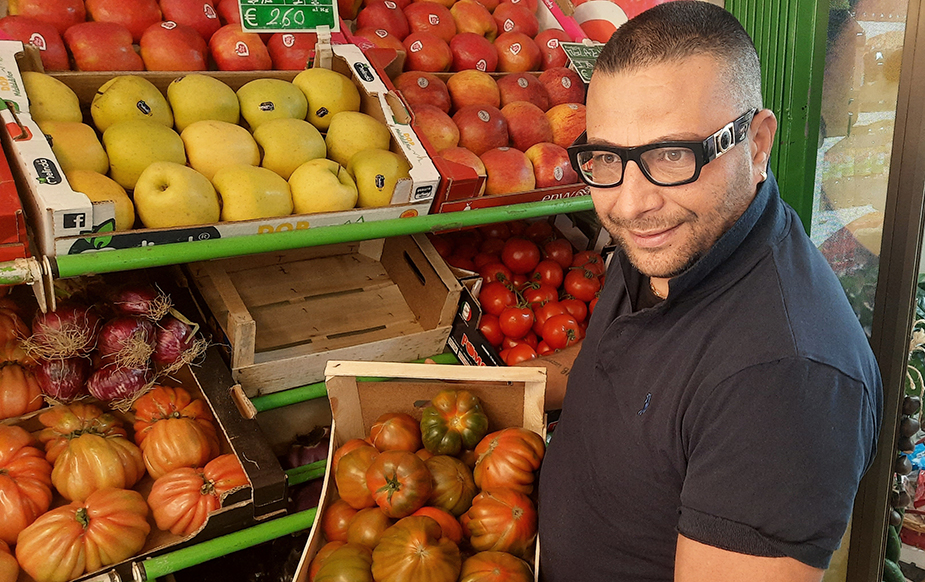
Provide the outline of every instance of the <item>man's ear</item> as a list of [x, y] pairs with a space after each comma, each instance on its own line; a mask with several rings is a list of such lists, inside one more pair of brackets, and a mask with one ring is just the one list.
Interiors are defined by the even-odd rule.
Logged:
[[762, 109], [757, 112], [753, 118], [750, 129], [752, 136], [750, 143], [753, 171], [753, 178], [756, 184], [764, 179], [761, 174], [767, 172], [771, 150], [773, 146], [778, 124], [776, 117], [770, 109]]

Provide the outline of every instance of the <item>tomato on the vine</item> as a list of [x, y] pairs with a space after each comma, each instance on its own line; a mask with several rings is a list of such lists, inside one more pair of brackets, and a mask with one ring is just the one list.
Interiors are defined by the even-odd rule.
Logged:
[[535, 309], [536, 320], [533, 329], [538, 334], [542, 335], [542, 327], [549, 317], [568, 313], [564, 306], [563, 307], [559, 301], [552, 301], [540, 306]]
[[506, 238], [503, 239], [499, 238], [487, 238], [480, 244], [480, 251], [484, 253], [493, 254], [498, 256], [500, 261], [500, 254], [503, 249]]
[[528, 225], [524, 220], [515, 220], [507, 222], [510, 232], [510, 236], [521, 236], [524, 232]]
[[590, 271], [597, 276], [603, 275], [606, 269], [605, 268], [603, 259], [600, 254], [595, 251], [586, 250], [578, 252], [574, 255], [572, 265], [574, 267], [582, 267]]
[[596, 294], [594, 298], [588, 303], [588, 309], [589, 315], [593, 314], [595, 308], [598, 302], [599, 298], [599, 294]]
[[539, 356], [545, 356], [555, 352], [556, 350], [549, 346], [545, 340], [541, 340], [537, 346], [536, 351]]
[[529, 283], [521, 292], [525, 302], [534, 308], [538, 305], [543, 305], [547, 303], [557, 301], [558, 299], [558, 292], [556, 287], [540, 283]]
[[537, 334], [531, 330], [531, 331], [521, 338], [514, 338], [506, 336], [502, 339], [501, 349], [508, 349], [517, 345], [526, 344], [535, 349], [536, 349], [539, 340]]
[[472, 259], [474, 266], [475, 264], [476, 269], [480, 269], [485, 266], [494, 263], [500, 263], [500, 256], [495, 253], [480, 252], [476, 255]]
[[507, 365], [512, 366], [520, 362], [534, 359], [538, 356], [535, 350], [529, 345], [524, 343], [515, 346], [506, 351], [506, 358], [502, 353], [502, 358]]
[[472, 260], [469, 258], [458, 255], [454, 253], [444, 259], [446, 263], [453, 267], [470, 271], [474, 271], [476, 267]]
[[590, 302], [601, 288], [601, 284], [597, 276], [594, 275], [592, 271], [582, 268], [576, 268], [569, 271], [565, 276], [563, 285], [566, 293], [578, 299], [586, 302]]
[[482, 314], [479, 323], [479, 330], [488, 342], [493, 346], [497, 346], [501, 345], [504, 335], [500, 328], [500, 324], [498, 316], [487, 312]]
[[499, 322], [500, 328], [504, 335], [516, 339], [523, 338], [531, 329], [534, 322], [534, 313], [529, 307], [509, 306], [503, 310], [499, 316]]
[[501, 314], [505, 307], [516, 304], [517, 299], [515, 293], [503, 283], [496, 281], [484, 285], [478, 297], [484, 311], [497, 316]]
[[588, 314], [588, 306], [586, 302], [573, 298], [565, 298], [560, 301], [560, 304], [565, 308], [568, 313], [574, 317], [576, 321], [580, 323], [586, 319]]
[[459, 241], [455, 247], [453, 254], [459, 257], [465, 258], [470, 260], [479, 253], [479, 246], [474, 240], [465, 240], [463, 241]]
[[556, 289], [562, 284], [564, 277], [564, 272], [562, 266], [552, 259], [544, 259], [539, 262], [531, 275], [531, 280], [539, 282], [545, 285], [548, 285]]
[[549, 317], [543, 325], [542, 336], [549, 346], [555, 349], [561, 349], [577, 343], [580, 339], [580, 331], [578, 323], [571, 315], [565, 314]]
[[555, 238], [556, 234], [555, 230], [549, 222], [544, 220], [540, 220], [532, 223], [524, 230], [523, 236], [528, 239], [538, 244], [542, 244], [551, 239]]
[[488, 239], [496, 238], [497, 239], [505, 239], [511, 236], [510, 226], [506, 223], [493, 223], [491, 224], [482, 225], [479, 229], [484, 236]]
[[504, 263], [513, 273], [520, 274], [528, 274], [535, 268], [540, 261], [540, 251], [536, 244], [531, 241], [517, 237], [512, 237], [506, 241], [501, 256]]
[[483, 280], [483, 283], [490, 283], [496, 281], [498, 281], [504, 284], [510, 284], [513, 275], [510, 269], [501, 262], [496, 262], [486, 265], [479, 269], [479, 273]]
[[519, 290], [523, 289], [530, 281], [526, 274], [519, 274], [515, 273], [512, 277], [511, 285], [514, 289]]
[[565, 269], [571, 267], [574, 256], [572, 247], [570, 243], [567, 239], [555, 239], [544, 244], [543, 249], [543, 256], [548, 259], [554, 260]]

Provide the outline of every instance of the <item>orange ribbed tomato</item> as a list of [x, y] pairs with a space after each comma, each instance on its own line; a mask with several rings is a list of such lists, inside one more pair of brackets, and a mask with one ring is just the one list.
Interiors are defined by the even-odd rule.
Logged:
[[478, 492], [472, 476], [472, 472], [464, 462], [455, 457], [444, 455], [436, 455], [424, 461], [432, 477], [433, 487], [428, 504], [441, 508], [458, 517], [467, 511], [471, 505], [472, 500]]
[[158, 478], [174, 469], [182, 467], [201, 467], [219, 454], [219, 441], [209, 408], [203, 399], [194, 399], [186, 389], [161, 386], [156, 386], [135, 401], [133, 405], [135, 416], [135, 441], [141, 448], [146, 466], [152, 477]]
[[196, 469], [185, 467], [174, 469], [156, 480], [148, 497], [154, 519], [159, 529], [167, 530], [176, 535], [187, 536], [199, 530], [206, 522], [210, 513], [220, 508], [223, 495], [234, 489], [250, 485], [247, 476], [234, 454], [225, 454], [217, 457], [201, 468]]
[[542, 437], [533, 431], [517, 427], [509, 427], [485, 436], [474, 450], [478, 456], [473, 473], [475, 483], [482, 491], [497, 488], [511, 488], [528, 494], [532, 492], [535, 473], [539, 468], [545, 452], [545, 443]]
[[44, 457], [43, 452], [31, 443], [34, 442], [30, 434], [20, 427], [9, 425], [0, 425], [0, 540], [9, 544], [14, 544], [20, 531], [27, 526], [48, 509], [52, 500], [51, 479], [52, 466]]
[[6, 542], [0, 540], [0, 582], [16, 582], [19, 574], [19, 565]]
[[17, 417], [36, 410], [42, 407], [44, 403], [41, 390], [30, 369], [12, 361], [0, 364], [0, 419]]
[[378, 450], [370, 445], [357, 447], [339, 459], [334, 477], [340, 497], [352, 507], [359, 510], [377, 504], [368, 488], [366, 474], [373, 461], [379, 454]]
[[460, 519], [464, 532], [469, 536], [471, 546], [478, 551], [500, 551], [509, 552], [518, 556], [525, 556], [536, 536], [537, 530], [537, 512], [530, 498], [523, 493], [510, 489], [496, 489], [491, 491], [483, 491], [474, 498], [471, 509]]
[[20, 533], [15, 552], [21, 568], [38, 582], [63, 582], [129, 558], [142, 549], [150, 529], [147, 519], [148, 507], [140, 493], [132, 490], [107, 488], [93, 492], [84, 502], [76, 502], [48, 511]]
[[442, 529], [436, 521], [427, 516], [410, 516], [400, 520], [386, 531], [373, 551], [372, 570], [373, 578], [378, 582], [456, 582], [461, 566], [461, 558], [458, 546], [442, 534]]
[[534, 578], [530, 565], [525, 561], [509, 553], [497, 551], [484, 551], [475, 554], [465, 560], [462, 566], [459, 582], [531, 582]]

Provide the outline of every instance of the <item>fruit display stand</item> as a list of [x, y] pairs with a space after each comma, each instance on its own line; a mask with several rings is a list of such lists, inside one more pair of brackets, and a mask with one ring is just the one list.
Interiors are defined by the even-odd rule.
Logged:
[[[513, 426], [526, 428], [546, 437], [544, 406], [546, 371], [539, 368], [493, 368], [438, 365], [331, 361], [326, 365], [325, 378], [333, 418], [328, 463], [322, 496], [309, 538], [294, 580], [300, 582], [307, 581], [310, 562], [324, 541], [319, 523], [327, 505], [334, 501], [334, 487], [330, 464], [334, 450], [351, 438], [364, 438], [370, 427], [381, 414], [388, 412], [406, 412], [420, 421], [422, 408], [440, 390], [447, 387], [468, 390], [478, 396], [491, 423], [489, 431]], [[539, 546], [537, 542], [533, 566], [536, 575], [539, 569]], [[380, 376], [381, 381], [357, 382], [360, 377]]]
[[[440, 179], [439, 175], [411, 128], [396, 121], [384, 98], [386, 89], [360, 50], [351, 45], [332, 45], [331, 68], [350, 77], [360, 89], [362, 111], [387, 124], [391, 135], [391, 151], [405, 158], [410, 166], [410, 179], [402, 179], [397, 185], [390, 205], [377, 208], [364, 208], [345, 211], [211, 224], [201, 226], [112, 232], [114, 212], [111, 202], [93, 203], [84, 195], [72, 190], [42, 133], [29, 114], [28, 100], [23, 90], [20, 68], [27, 70], [35, 66], [34, 59], [16, 59], [26, 55], [18, 41], [2, 41], [0, 45], [0, 66], [11, 81], [6, 88], [0, 87], [0, 97], [15, 104], [17, 112], [7, 111], [8, 131], [3, 134], [4, 144], [14, 163], [19, 186], [34, 224], [36, 243], [41, 253], [48, 256], [73, 254], [104, 249], [119, 249], [306, 229], [329, 225], [363, 222], [427, 214]], [[82, 73], [68, 72], [54, 75], [77, 93], [83, 107], [87, 107], [99, 87], [117, 73]], [[275, 78], [289, 80], [295, 77], [295, 72], [215, 72], [209, 73], [235, 89], [255, 78]], [[138, 73], [163, 91], [178, 75], [174, 73], [150, 72]], [[314, 65], [319, 66], [327, 59], [317, 58]]]
[[5, 156], [0, 155], [0, 262], [23, 258], [30, 256], [29, 245], [24, 212], [18, 194], [9, 164]]

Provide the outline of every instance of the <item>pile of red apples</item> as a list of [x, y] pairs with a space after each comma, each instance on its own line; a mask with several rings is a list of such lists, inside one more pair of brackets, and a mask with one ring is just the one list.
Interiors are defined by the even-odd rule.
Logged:
[[585, 129], [584, 84], [575, 72], [565, 67], [554, 67], [540, 73], [512, 73], [497, 77], [473, 68], [448, 75], [409, 70], [395, 78], [393, 83], [413, 112], [415, 128], [425, 137], [438, 157], [472, 168], [478, 175], [486, 176], [484, 195], [497, 195], [570, 185], [578, 182], [577, 175], [570, 165], [566, 149]]
[[377, 47], [404, 50], [406, 54], [404, 70], [440, 72], [476, 69], [485, 72], [514, 72], [537, 71], [566, 65], [566, 57], [558, 43], [573, 40], [563, 31], [555, 28], [541, 31], [537, 13], [537, 0], [362, 0], [363, 4], [356, 17], [354, 35], [365, 38]]
[[241, 30], [238, 0], [8, 0], [8, 15], [0, 19], [0, 31], [10, 38], [38, 47], [45, 71], [118, 71], [163, 70], [170, 71], [304, 69], [314, 52], [317, 36], [312, 33], [255, 34]]

